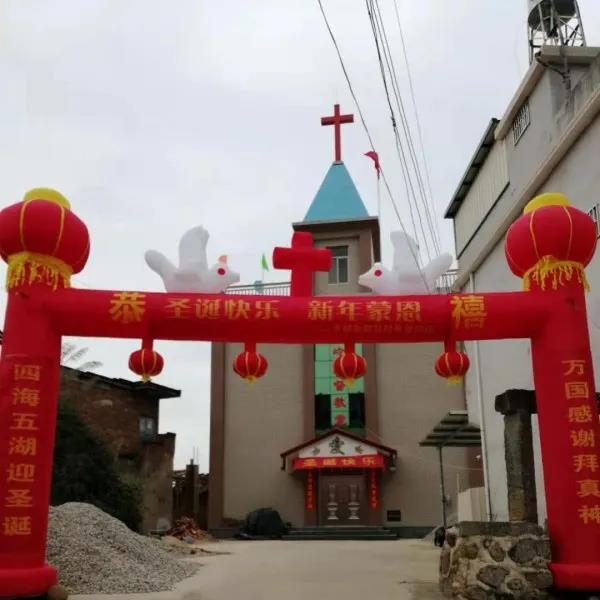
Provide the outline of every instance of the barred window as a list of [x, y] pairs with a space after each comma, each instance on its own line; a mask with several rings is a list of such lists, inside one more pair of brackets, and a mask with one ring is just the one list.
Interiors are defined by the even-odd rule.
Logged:
[[530, 118], [529, 101], [527, 98], [517, 113], [515, 117], [512, 125], [513, 137], [514, 144], [516, 145], [530, 124]]

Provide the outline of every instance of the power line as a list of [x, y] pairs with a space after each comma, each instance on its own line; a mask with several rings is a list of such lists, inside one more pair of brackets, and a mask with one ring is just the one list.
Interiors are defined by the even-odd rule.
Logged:
[[[419, 114], [416, 102], [416, 98], [408, 54], [398, 8], [397, 0], [394, 0], [394, 6], [400, 37], [403, 52], [412, 104], [415, 116], [417, 131], [425, 173], [425, 177], [429, 194], [430, 208], [432, 215], [435, 217], [435, 213], [429, 167], [425, 151]], [[436, 234], [438, 238], [438, 244], [441, 243], [438, 221], [434, 218], [434, 223]]]
[[[327, 29], [334, 46], [346, 81], [360, 118], [362, 124], [370, 144], [371, 149], [375, 152], [375, 146], [367, 125], [361, 108], [355, 93], [341, 53], [336, 39], [328, 20], [322, 4], [322, 0], [317, 0], [322, 15]], [[380, 171], [385, 187], [394, 210], [404, 234], [408, 236], [405, 226], [392, 193], [383, 168], [381, 167]], [[410, 244], [409, 248], [421, 277], [428, 292], [431, 291], [419, 263], [418, 257]]]
[[409, 151], [410, 158], [413, 166], [422, 200], [427, 223], [432, 239], [435, 251], [439, 254], [440, 252], [439, 242], [436, 236], [436, 230], [427, 199], [427, 194], [416, 151], [414, 145], [411, 129], [401, 92], [395, 67], [382, 15], [379, 4], [379, 0], [375, 0], [376, 16], [376, 22], [378, 16], [380, 31], [380, 37], [383, 37], [383, 46], [387, 53], [389, 61], [386, 60], [390, 74], [393, 89]]
[[[377, 26], [373, 17], [372, 8], [369, 4], [369, 0], [365, 0], [375, 43], [381, 75], [385, 93], [390, 112], [392, 125], [396, 147], [400, 162], [405, 183], [410, 212], [416, 239], [418, 240], [412, 207], [413, 203], [418, 214], [418, 218], [424, 245], [428, 259], [431, 259], [428, 245], [417, 203], [416, 196], [412, 180], [410, 176], [408, 163], [399, 136], [393, 107], [391, 101], [384, 67], [381, 55], [379, 40], [377, 33]], [[385, 60], [390, 68], [387, 56], [384, 49]]]
[[[377, 52], [384, 89], [390, 110], [393, 130], [400, 162], [408, 177], [409, 206], [413, 201], [418, 218], [419, 225], [425, 246], [425, 250], [430, 260], [429, 244], [419, 205], [419, 196], [424, 209], [426, 223], [434, 250], [439, 254], [439, 248], [426, 198], [426, 194], [417, 158], [403, 101], [400, 92], [387, 35], [377, 0], [365, 0]], [[406, 142], [410, 164], [401, 141], [389, 92], [386, 75], [386, 67], [389, 74], [392, 91], [395, 98]], [[419, 194], [416, 192], [410, 172], [411, 163]], [[385, 60], [385, 67], [382, 61]]]

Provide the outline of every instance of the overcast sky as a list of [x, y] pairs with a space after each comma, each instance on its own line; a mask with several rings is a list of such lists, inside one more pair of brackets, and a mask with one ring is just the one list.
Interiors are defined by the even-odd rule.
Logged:
[[[175, 257], [179, 236], [192, 225], [203, 224], [210, 232], [209, 259], [225, 254], [246, 283], [260, 277], [260, 254], [289, 243], [292, 222], [302, 219], [333, 158], [332, 130], [320, 127], [319, 117], [331, 114], [333, 103], [340, 102], [344, 112], [356, 112], [315, 0], [221, 0], [215, 3], [204, 0], [1, 0], [0, 5], [0, 190], [3, 204], [15, 203], [31, 187], [50, 186], [62, 190], [91, 231], [92, 251], [88, 266], [74, 281], [78, 287], [161, 291], [161, 280], [143, 264], [143, 251], [153, 247]], [[450, 224], [441, 220], [445, 208], [491, 116], [500, 117], [528, 65], [525, 0], [399, 0], [437, 211], [445, 249], [454, 250]], [[405, 220], [408, 216], [369, 24], [363, 0], [323, 0], [368, 124]], [[209, 344], [158, 342], [156, 346], [165, 359], [165, 370], [156, 382], [182, 389], [182, 398], [162, 401], [161, 430], [177, 432], [176, 466], [181, 467], [199, 447], [201, 469], [208, 466], [209, 404]], [[370, 148], [360, 123], [343, 127], [343, 157], [369, 211], [376, 214], [375, 180], [371, 163], [362, 154]], [[139, 345], [135, 340], [76, 340], [90, 349], [89, 357], [103, 362], [102, 375], [128, 378], [127, 355]], [[408, 91], [392, 0], [380, 0], [403, 91]], [[600, 1], [579, 0], [589, 44], [600, 44]], [[400, 225], [384, 197], [381, 224], [385, 236]], [[270, 272], [269, 281], [287, 280], [287, 273]]]

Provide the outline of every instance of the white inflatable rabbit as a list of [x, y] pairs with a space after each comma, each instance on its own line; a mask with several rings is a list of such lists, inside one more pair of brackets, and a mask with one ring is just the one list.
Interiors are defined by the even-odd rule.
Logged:
[[179, 267], [175, 267], [163, 254], [155, 250], [149, 250], [144, 254], [147, 265], [162, 278], [165, 288], [169, 292], [189, 292], [220, 293], [230, 285], [239, 282], [240, 278], [239, 274], [228, 268], [226, 256], [221, 256], [215, 265], [209, 268], [206, 254], [206, 250], [209, 234], [203, 227], [199, 226], [186, 232], [181, 239], [179, 245]]
[[399, 295], [422, 294], [435, 292], [435, 281], [448, 270], [453, 260], [451, 254], [445, 253], [435, 258], [428, 264], [420, 269], [417, 263], [419, 250], [417, 243], [410, 236], [400, 231], [395, 231], [390, 233], [394, 250], [392, 271], [388, 269], [380, 263], [375, 263], [369, 271], [359, 276], [359, 284], [369, 288], [379, 295]]

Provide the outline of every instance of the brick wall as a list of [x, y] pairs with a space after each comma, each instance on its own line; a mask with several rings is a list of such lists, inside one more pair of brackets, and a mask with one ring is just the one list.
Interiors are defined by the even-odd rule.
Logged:
[[[156, 432], [158, 427], [160, 397], [151, 386], [147, 387], [123, 380], [116, 380], [63, 367], [61, 373], [60, 402], [73, 407], [79, 415], [106, 444], [114, 455], [120, 474], [139, 478], [142, 485], [143, 498], [142, 515], [142, 531], [146, 532], [170, 526], [172, 518], [172, 492], [173, 460], [175, 445], [175, 434], [169, 433], [143, 439], [140, 432], [140, 418], [153, 418]], [[169, 390], [169, 396], [178, 395], [176, 390]]]

